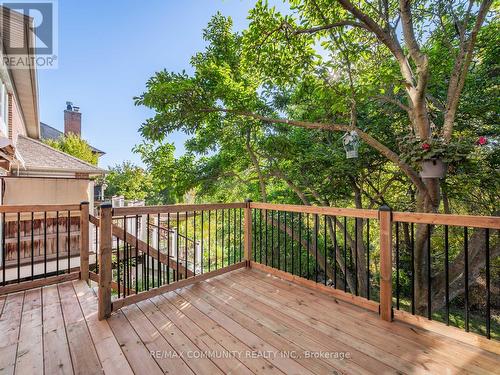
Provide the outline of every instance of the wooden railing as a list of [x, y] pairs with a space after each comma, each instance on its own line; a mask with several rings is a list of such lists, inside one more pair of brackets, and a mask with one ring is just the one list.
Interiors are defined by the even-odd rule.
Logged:
[[[376, 210], [346, 209], [341, 208], [251, 203], [252, 215], [252, 266], [298, 283], [319, 289], [342, 299], [379, 313], [382, 319], [390, 321], [394, 318], [414, 323], [422, 324], [421, 316], [464, 328], [466, 332], [473, 331], [488, 338], [500, 338], [500, 326], [492, 318], [492, 311], [498, 311], [498, 288], [492, 290], [491, 275], [500, 262], [500, 245], [498, 235], [500, 227], [500, 217], [393, 212], [386, 206]], [[472, 297], [482, 299], [474, 315], [470, 311]], [[458, 300], [463, 299], [463, 308], [460, 301], [452, 308], [452, 299]], [[473, 291], [472, 284], [480, 288]], [[453, 237], [451, 227], [456, 228]]]
[[0, 206], [0, 224], [1, 236], [0, 294], [5, 294], [68, 280], [81, 278], [88, 281], [89, 259], [88, 231], [89, 209], [88, 201], [80, 204], [66, 205], [8, 205]]
[[[439, 311], [445, 311], [445, 323], [450, 324], [451, 300], [458, 295], [453, 284], [460, 277], [466, 284], [459, 288], [465, 296], [465, 330], [469, 330], [469, 295], [478, 275], [485, 281], [485, 310], [481, 318], [486, 329], [476, 331], [489, 338], [500, 333], [492, 324], [492, 310], [499, 306], [492, 306], [491, 270], [499, 260], [499, 242], [493, 231], [500, 229], [500, 217], [489, 217], [392, 212], [387, 206], [377, 210], [287, 205], [248, 202], [244, 203], [111, 208], [103, 205], [98, 223], [100, 232], [99, 274], [91, 273], [91, 277], [99, 282], [99, 316], [104, 319], [113, 311], [131, 303], [225, 272], [245, 266], [259, 269], [300, 284], [322, 290], [338, 299], [350, 302], [380, 314], [381, 319], [389, 321], [395, 318], [410, 321], [419, 314], [430, 319], [438, 319]], [[470, 237], [461, 245], [464, 261], [460, 262], [455, 238], [451, 239], [448, 226], [471, 228]], [[432, 303], [432, 297], [442, 298], [438, 289], [440, 272], [444, 272], [444, 303]], [[428, 302], [422, 310], [422, 273], [432, 287], [425, 290]], [[417, 245], [421, 247], [419, 258], [415, 257]], [[423, 265], [428, 272], [415, 272]], [[442, 234], [442, 243], [433, 238]], [[467, 238], [468, 229], [461, 229]], [[411, 248], [414, 258], [408, 258]], [[436, 258], [444, 266], [438, 267]], [[416, 287], [417, 278], [421, 285]], [[418, 234], [420, 243], [415, 240]]]
[[248, 203], [181, 205], [113, 208], [109, 205], [101, 205], [100, 218], [91, 220], [99, 226], [99, 260], [98, 271], [90, 274], [99, 284], [99, 319], [107, 318], [112, 312], [124, 306], [155, 295], [247, 265], [245, 254], [245, 219], [248, 215], [249, 209]]

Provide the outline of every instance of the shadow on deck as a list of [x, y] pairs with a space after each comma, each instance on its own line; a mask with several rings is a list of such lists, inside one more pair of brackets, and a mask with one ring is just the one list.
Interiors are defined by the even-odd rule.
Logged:
[[169, 374], [250, 374], [421, 373], [495, 373], [500, 365], [498, 355], [436, 333], [399, 322], [385, 323], [374, 313], [338, 300], [319, 291], [287, 282], [256, 270], [241, 269], [127, 306], [115, 313], [106, 321], [97, 321], [97, 299], [92, 289], [80, 280], [30, 290], [0, 297], [0, 331], [3, 337], [0, 343], [0, 374], [56, 374], [95, 374], [100, 373], [124, 375], [128, 373]]

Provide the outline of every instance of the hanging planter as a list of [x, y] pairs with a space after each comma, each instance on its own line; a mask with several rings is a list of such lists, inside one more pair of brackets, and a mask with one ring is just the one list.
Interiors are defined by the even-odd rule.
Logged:
[[342, 138], [344, 147], [346, 154], [346, 158], [349, 159], [356, 158], [358, 157], [359, 141], [359, 137], [356, 131], [352, 129], [352, 131], [346, 133]]
[[447, 165], [440, 159], [431, 159], [422, 161], [422, 170], [420, 173], [420, 178], [443, 178], [446, 173]]

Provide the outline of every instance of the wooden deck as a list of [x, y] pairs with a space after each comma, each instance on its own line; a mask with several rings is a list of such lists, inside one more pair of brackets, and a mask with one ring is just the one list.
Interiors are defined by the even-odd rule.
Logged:
[[75, 281], [0, 297], [0, 374], [121, 374], [252, 374], [296, 374], [427, 373], [431, 374], [470, 373], [479, 374], [498, 373], [500, 361], [497, 355], [438, 334], [398, 322], [390, 323], [382, 321], [376, 314], [337, 300], [320, 292], [275, 278], [256, 270], [242, 269], [125, 307], [106, 321], [97, 321], [97, 300], [93, 291], [83, 281]]

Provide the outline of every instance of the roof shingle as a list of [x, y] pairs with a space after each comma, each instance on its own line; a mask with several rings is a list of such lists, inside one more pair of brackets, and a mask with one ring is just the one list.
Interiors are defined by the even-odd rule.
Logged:
[[20, 135], [17, 142], [16, 149], [24, 160], [26, 170], [39, 171], [48, 171], [65, 172], [86, 173], [96, 175], [104, 174], [106, 171], [61, 151], [55, 149], [37, 140]]

